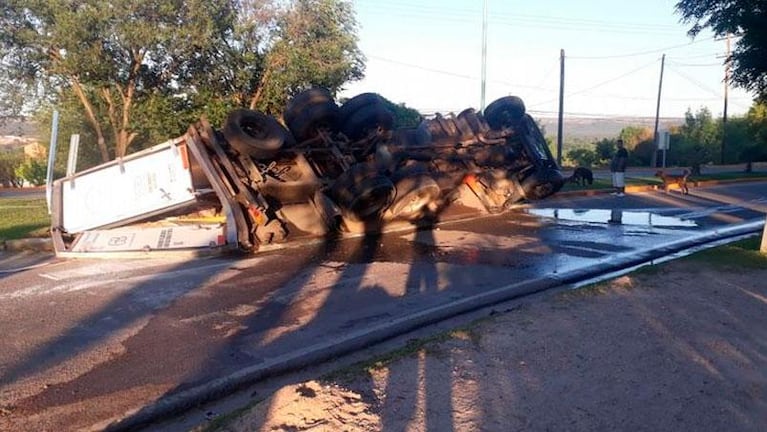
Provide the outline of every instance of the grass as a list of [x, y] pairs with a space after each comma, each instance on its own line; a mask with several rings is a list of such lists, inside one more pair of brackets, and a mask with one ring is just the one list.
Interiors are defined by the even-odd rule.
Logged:
[[683, 259], [729, 269], [767, 269], [767, 256], [760, 253], [761, 236], [756, 236], [751, 238], [699, 252]]
[[41, 198], [20, 198], [0, 197], [0, 241], [18, 239], [28, 237], [42, 237], [47, 236], [50, 219], [48, 213], [45, 199]]

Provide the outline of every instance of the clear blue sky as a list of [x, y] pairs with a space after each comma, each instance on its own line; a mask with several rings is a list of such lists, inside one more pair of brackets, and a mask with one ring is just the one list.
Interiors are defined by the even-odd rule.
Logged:
[[[555, 116], [558, 109], [559, 65], [560, 48], [565, 50], [565, 113], [574, 115], [654, 117], [662, 53], [667, 54], [660, 113], [662, 117], [682, 117], [689, 106], [694, 110], [706, 105], [716, 117], [722, 114], [725, 41], [715, 40], [708, 31], [692, 39], [686, 34], [689, 25], [681, 23], [672, 0], [627, 1], [623, 0], [534, 0], [520, 1], [488, 0], [487, 103], [498, 97], [511, 94], [521, 96], [535, 116]], [[369, 91], [377, 92], [395, 102], [403, 102], [426, 113], [455, 111], [480, 105], [482, 26], [482, 0], [353, 0], [359, 27], [359, 45], [367, 59], [366, 78], [346, 86], [342, 97]], [[751, 95], [739, 89], [730, 88], [728, 115], [744, 114], [751, 105]]]

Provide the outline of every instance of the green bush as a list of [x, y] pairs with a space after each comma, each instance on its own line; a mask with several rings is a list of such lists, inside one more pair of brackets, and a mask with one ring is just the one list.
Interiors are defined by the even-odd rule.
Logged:
[[37, 160], [32, 159], [25, 162], [16, 168], [16, 175], [35, 186], [43, 186], [46, 182], [47, 172], [47, 168], [45, 164]]

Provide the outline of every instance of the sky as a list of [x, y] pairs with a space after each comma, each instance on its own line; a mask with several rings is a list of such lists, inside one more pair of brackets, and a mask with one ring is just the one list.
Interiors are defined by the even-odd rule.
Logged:
[[[486, 104], [505, 95], [521, 96], [533, 116], [557, 116], [560, 78], [560, 49], [565, 51], [564, 111], [566, 116], [606, 118], [624, 116], [655, 117], [662, 55], [666, 55], [661, 94], [660, 117], [683, 117], [688, 108], [694, 112], [706, 105], [717, 118], [723, 113], [726, 42], [707, 31], [692, 39], [687, 34], [690, 24], [683, 24], [674, 8], [675, 0], [626, 1], [622, 0], [487, 0]], [[437, 112], [458, 112], [467, 107], [479, 108], [481, 103], [482, 37], [483, 0], [352, 0], [358, 22], [359, 47], [367, 59], [364, 79], [348, 84], [341, 93], [341, 97], [350, 97], [363, 92], [376, 92], [397, 103], [403, 103], [426, 114]], [[751, 105], [753, 96], [743, 90], [729, 87], [728, 116], [743, 115]]]

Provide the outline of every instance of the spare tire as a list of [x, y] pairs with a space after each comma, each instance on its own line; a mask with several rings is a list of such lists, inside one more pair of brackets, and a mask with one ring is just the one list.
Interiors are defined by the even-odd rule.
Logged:
[[438, 198], [440, 194], [440, 187], [434, 179], [427, 175], [412, 175], [406, 176], [395, 182], [396, 196], [390, 207], [391, 216], [411, 220], [421, 215], [424, 207]]
[[338, 107], [332, 100], [330, 101], [318, 102], [305, 105], [299, 115], [294, 119], [287, 122], [288, 127], [297, 141], [302, 142], [313, 138], [317, 136], [320, 129], [326, 129], [332, 132], [337, 131], [338, 119]]
[[283, 114], [283, 119], [287, 125], [296, 120], [302, 113], [302, 111], [311, 105], [320, 105], [329, 102], [334, 102], [333, 97], [328, 90], [324, 88], [316, 87], [301, 92], [296, 95], [289, 101]]
[[245, 109], [238, 109], [231, 112], [226, 119], [222, 132], [225, 139], [238, 152], [257, 159], [267, 159], [275, 156], [286, 141], [291, 141], [290, 133], [275, 119], [256, 111]]
[[375, 103], [363, 107], [353, 113], [343, 122], [341, 131], [352, 141], [357, 141], [367, 136], [370, 131], [377, 129], [388, 131], [392, 129], [394, 120], [393, 115], [383, 104]]
[[495, 130], [500, 130], [506, 127], [513, 125], [522, 118], [525, 113], [525, 105], [521, 98], [514, 96], [507, 96], [496, 100], [487, 106], [484, 112], [484, 117], [491, 128]]

